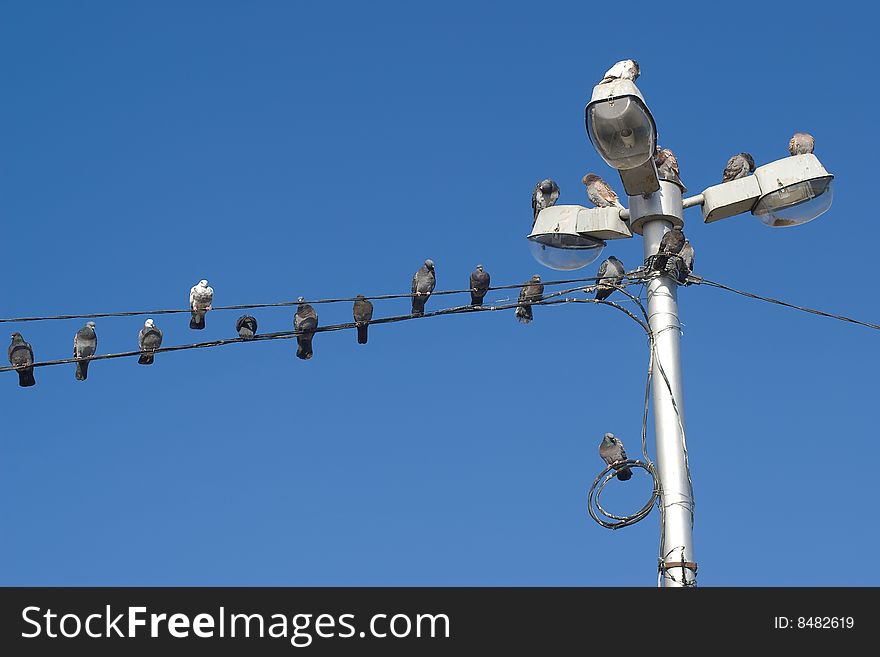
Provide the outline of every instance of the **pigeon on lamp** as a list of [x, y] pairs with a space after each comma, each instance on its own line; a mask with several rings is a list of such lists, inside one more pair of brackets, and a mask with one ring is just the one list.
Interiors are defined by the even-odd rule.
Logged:
[[686, 240], [681, 228], [677, 226], [671, 230], [664, 234], [660, 242], [658, 252], [653, 261], [653, 269], [659, 271], [664, 271], [671, 255], [678, 255], [681, 251]]
[[748, 176], [755, 171], [755, 162], [750, 153], [742, 152], [731, 157], [728, 161], [723, 173], [722, 182], [727, 182]]
[[556, 182], [551, 179], [544, 179], [536, 184], [532, 194], [533, 222], [533, 228], [539, 212], [544, 209], [555, 205], [560, 195], [560, 190]]
[[18, 331], [11, 334], [12, 341], [8, 349], [8, 356], [10, 364], [15, 368], [18, 374], [20, 387], [29, 387], [35, 385], [35, 379], [33, 374], [34, 368], [34, 358], [32, 348], [30, 344], [24, 340], [23, 336]]
[[302, 333], [296, 337], [298, 345], [296, 356], [301, 359], [307, 360], [313, 357], [312, 341], [315, 330], [318, 325], [318, 319], [317, 314], [313, 307], [309, 304], [304, 302], [304, 297], [300, 296], [297, 300], [299, 304], [294, 317], [294, 330]]
[[368, 326], [373, 314], [373, 304], [362, 295], [357, 295], [353, 305], [353, 315], [357, 328], [357, 340], [358, 344], [366, 344], [368, 341]]
[[792, 137], [789, 143], [789, 151], [792, 156], [813, 153], [815, 141], [813, 136], [810, 133], [796, 132]]
[[634, 82], [640, 76], [640, 68], [638, 62], [632, 59], [627, 59], [616, 62], [606, 73], [599, 84], [603, 84], [614, 80], [621, 79], [629, 80]]
[[481, 306], [484, 298], [490, 286], [490, 277], [489, 273], [485, 271], [482, 264], [478, 264], [475, 269], [470, 275], [471, 306]]
[[515, 313], [516, 318], [522, 323], [526, 324], [531, 322], [533, 318], [531, 303], [540, 301], [543, 297], [544, 288], [539, 275], [535, 274], [531, 278], [522, 288], [519, 295], [518, 304]]
[[599, 176], [592, 173], [588, 173], [583, 177], [582, 181], [586, 188], [586, 192], [589, 199], [596, 207], [616, 207], [621, 208], [623, 207], [616, 192]]
[[253, 339], [257, 332], [257, 321], [253, 316], [247, 315], [243, 315], [236, 321], [236, 330], [240, 338], [247, 340]]
[[632, 472], [630, 467], [623, 465], [628, 459], [622, 441], [616, 437], [611, 433], [606, 433], [603, 438], [599, 446], [599, 455], [607, 464], [613, 466], [619, 480], [624, 481], [629, 480], [632, 476]]
[[154, 361], [154, 353], [161, 345], [163, 332], [155, 326], [153, 319], [146, 319], [144, 326], [139, 332], [138, 337], [138, 345], [141, 352], [138, 363], [144, 365], [151, 365]]
[[190, 305], [192, 312], [192, 316], [190, 324], [191, 329], [201, 330], [205, 328], [205, 315], [207, 311], [211, 310], [213, 298], [213, 289], [208, 286], [208, 281], [203, 279], [190, 289]]
[[596, 294], [595, 298], [600, 301], [604, 301], [616, 290], [615, 286], [620, 285], [624, 277], [625, 271], [623, 263], [613, 255], [602, 262], [597, 273], [598, 282]]
[[[95, 329], [96, 324], [92, 321], [88, 321], [82, 328], [78, 330], [74, 337], [73, 354], [74, 358], [84, 358], [92, 356], [96, 353], [97, 343], [97, 337]], [[79, 381], [87, 380], [89, 360], [76, 362], [75, 378]]]
[[659, 179], [672, 182], [681, 188], [682, 192], [688, 191], [680, 179], [680, 174], [679, 165], [676, 157], [670, 149], [666, 148], [660, 148], [658, 144], [655, 153], [655, 164], [657, 168]]
[[412, 313], [415, 317], [424, 315], [424, 309], [427, 301], [435, 287], [436, 282], [435, 269], [433, 261], [429, 259], [415, 272], [412, 280], [411, 291], [413, 295], [412, 300]]

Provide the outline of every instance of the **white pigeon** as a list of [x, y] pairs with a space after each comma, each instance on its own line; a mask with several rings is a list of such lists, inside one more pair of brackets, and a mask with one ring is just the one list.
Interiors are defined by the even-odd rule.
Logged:
[[618, 79], [622, 79], [629, 80], [634, 82], [640, 75], [640, 68], [638, 62], [632, 59], [626, 59], [618, 62], [611, 67], [605, 74], [599, 84], [603, 84]]
[[199, 330], [205, 328], [205, 313], [213, 308], [211, 306], [214, 292], [212, 288], [208, 286], [208, 281], [203, 279], [190, 289], [190, 305], [192, 312], [192, 318], [190, 324], [190, 328]]

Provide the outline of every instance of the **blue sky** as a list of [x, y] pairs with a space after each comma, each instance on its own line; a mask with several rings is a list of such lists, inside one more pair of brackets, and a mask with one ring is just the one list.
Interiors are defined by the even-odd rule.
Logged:
[[[529, 196], [536, 179], [554, 177], [566, 203], [586, 203], [580, 176], [594, 170], [623, 190], [584, 136], [583, 109], [593, 85], [615, 60], [632, 56], [641, 62], [639, 85], [692, 193], [717, 182], [728, 156], [745, 149], [760, 163], [780, 158], [796, 129], [814, 133], [817, 155], [837, 179], [834, 206], [816, 222], [774, 231], [748, 215], [705, 226], [696, 208], [685, 215], [700, 275], [729, 285], [877, 322], [874, 246], [880, 236], [865, 195], [874, 190], [876, 90], [865, 77], [876, 42], [843, 2], [794, 21], [795, 3], [741, 3], [736, 10], [696, 3], [628, 5], [632, 14], [594, 4], [369, 3], [46, 2], [0, 4], [0, 140], [4, 238], [2, 317], [186, 306], [189, 286], [208, 278], [218, 305], [408, 291], [412, 272], [429, 256], [437, 265], [438, 289], [462, 288], [477, 261], [485, 265], [495, 284], [517, 283], [544, 271], [528, 253]], [[0, 585], [654, 585], [659, 515], [619, 532], [603, 530], [586, 515], [586, 490], [602, 466], [595, 449], [604, 431], [614, 431], [637, 453], [647, 347], [638, 327], [610, 309], [582, 305], [535, 309], [536, 322], [522, 327], [510, 311], [372, 327], [366, 348], [349, 331], [316, 336], [314, 360], [296, 360], [292, 341], [275, 341], [158, 355], [151, 369], [126, 359], [92, 363], [87, 383], [75, 382], [72, 365], [37, 369], [35, 388], [20, 389], [12, 372], [0, 377], [3, 417], [0, 468]], [[691, 286], [680, 293], [688, 438], [697, 505], [695, 544], [701, 585], [880, 585], [878, 566], [876, 396], [878, 332]], [[24, 333], [40, 359], [67, 358], [78, 320], [4, 326]], [[198, 335], [183, 315], [156, 316], [167, 345], [232, 336], [237, 312], [215, 313]], [[96, 320], [101, 353], [131, 350], [144, 317]], [[640, 507], [650, 484], [636, 476], [608, 493], [608, 504], [623, 513]], [[291, 308], [258, 310], [261, 331], [292, 329]], [[608, 250], [633, 268], [641, 261], [641, 239], [609, 243]], [[318, 306], [321, 324], [350, 321], [351, 307]], [[376, 302], [376, 317], [406, 312], [407, 300]], [[429, 310], [453, 302], [435, 296]]]

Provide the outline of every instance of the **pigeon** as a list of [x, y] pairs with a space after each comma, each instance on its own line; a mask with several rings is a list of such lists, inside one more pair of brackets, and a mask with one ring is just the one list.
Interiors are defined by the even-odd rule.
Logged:
[[373, 304], [362, 295], [357, 295], [356, 299], [353, 306], [353, 315], [357, 328], [357, 340], [358, 344], [366, 344], [368, 340], [368, 326], [373, 314]]
[[685, 242], [685, 237], [680, 227], [676, 227], [664, 234], [660, 242], [658, 252], [653, 263], [653, 269], [660, 271], [664, 271], [669, 260], [669, 256], [679, 254], [683, 247]]
[[619, 480], [624, 481], [629, 480], [632, 476], [631, 468], [622, 464], [628, 459], [622, 441], [616, 437], [611, 433], [606, 433], [603, 438], [599, 446], [599, 454], [604, 461], [609, 465], [613, 466]]
[[489, 273], [485, 271], [482, 264], [478, 264], [475, 269], [470, 275], [471, 306], [481, 306], [484, 298], [490, 286], [490, 277]]
[[520, 292], [515, 315], [520, 322], [527, 324], [533, 320], [533, 316], [531, 303], [539, 301], [543, 298], [544, 287], [542, 283], [539, 275], [535, 274], [531, 278], [523, 287]]
[[605, 74], [599, 84], [603, 84], [618, 79], [626, 79], [634, 82], [640, 76], [640, 69], [638, 61], [631, 59], [622, 60], [613, 65]]
[[589, 173], [583, 177], [582, 181], [586, 188], [587, 195], [590, 201], [598, 207], [623, 207], [616, 192], [603, 180], [597, 174]]
[[623, 263], [618, 259], [612, 255], [601, 263], [597, 275], [599, 279], [595, 298], [600, 301], [607, 299], [615, 290], [615, 285], [619, 285], [622, 281], [625, 273], [625, 269]]
[[[74, 341], [73, 356], [76, 358], [83, 358], [91, 356], [96, 353], [97, 341], [97, 337], [95, 329], [95, 322], [89, 320], [75, 335]], [[87, 379], [89, 361], [77, 361], [75, 376], [76, 380], [83, 381]]]
[[138, 359], [138, 363], [144, 365], [151, 365], [154, 361], [154, 351], [160, 347], [163, 335], [161, 330], [156, 328], [152, 319], [146, 319], [144, 326], [140, 331], [138, 337], [138, 342], [139, 348], [142, 353]]
[[26, 342], [19, 332], [15, 332], [11, 334], [12, 341], [8, 349], [8, 355], [9, 361], [19, 374], [19, 385], [22, 387], [27, 387], [35, 385], [35, 379], [33, 374], [34, 366], [33, 368], [34, 359], [33, 352], [30, 344]]
[[257, 321], [253, 316], [247, 315], [243, 315], [236, 321], [236, 330], [238, 333], [240, 338], [248, 340], [253, 339], [257, 332]]
[[434, 262], [428, 258], [423, 266], [419, 268], [413, 276], [411, 290], [413, 295], [412, 300], [412, 314], [415, 316], [423, 316], [425, 305], [435, 287], [436, 282]]
[[686, 280], [687, 276], [691, 274], [693, 270], [695, 256], [693, 247], [690, 242], [686, 239], [679, 254], [681, 261], [681, 268], [679, 272], [679, 282], [683, 282]]
[[536, 184], [532, 194], [533, 221], [532, 226], [534, 227], [539, 212], [544, 209], [555, 205], [560, 195], [560, 190], [556, 182], [551, 179], [544, 179]]
[[200, 330], [205, 328], [205, 312], [211, 310], [211, 305], [213, 298], [213, 289], [208, 286], [208, 281], [204, 279], [191, 288], [190, 295], [190, 306], [192, 310], [192, 318], [190, 324], [190, 328]]
[[301, 295], [298, 299], [299, 304], [294, 317], [294, 329], [302, 334], [297, 336], [297, 340], [298, 346], [296, 356], [301, 359], [307, 360], [313, 358], [312, 341], [314, 332], [318, 325], [317, 313], [311, 305], [304, 302], [304, 298]]
[[815, 140], [811, 134], [807, 133], [797, 132], [792, 137], [789, 143], [789, 151], [792, 156], [813, 153]]
[[722, 182], [727, 182], [744, 177], [754, 172], [755, 168], [755, 163], [753, 158], [749, 153], [743, 152], [731, 157], [728, 161], [723, 173]]
[[658, 173], [658, 177], [662, 180], [671, 182], [679, 186], [683, 192], [687, 192], [686, 188], [680, 179], [679, 165], [676, 157], [670, 149], [666, 148], [660, 148], [658, 144], [655, 153], [655, 163]]

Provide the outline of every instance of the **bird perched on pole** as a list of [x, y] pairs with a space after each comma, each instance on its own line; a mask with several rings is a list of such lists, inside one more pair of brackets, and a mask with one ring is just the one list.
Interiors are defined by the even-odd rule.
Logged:
[[373, 314], [373, 304], [362, 295], [357, 295], [353, 305], [353, 315], [357, 328], [357, 340], [358, 344], [366, 344], [368, 340], [368, 326]]
[[519, 295], [518, 304], [515, 313], [516, 318], [522, 323], [527, 324], [533, 320], [533, 316], [531, 304], [540, 301], [543, 297], [544, 288], [539, 275], [535, 274], [530, 279], [522, 288]]
[[631, 468], [624, 464], [628, 459], [622, 441], [616, 437], [611, 433], [606, 433], [603, 438], [599, 446], [599, 455], [607, 464], [613, 466], [619, 480], [624, 481], [629, 480], [632, 476]]
[[435, 287], [436, 281], [434, 262], [428, 258], [424, 263], [415, 273], [412, 280], [411, 291], [413, 295], [412, 300], [412, 313], [415, 317], [424, 315], [424, 309], [427, 301]]
[[11, 334], [12, 341], [8, 349], [8, 356], [10, 364], [15, 368], [18, 374], [20, 387], [29, 387], [35, 385], [35, 379], [33, 374], [34, 368], [34, 358], [32, 348], [30, 344], [24, 340], [23, 336], [18, 331]]
[[638, 62], [633, 59], [627, 59], [616, 62], [606, 73], [599, 84], [604, 84], [619, 79], [626, 79], [634, 82], [640, 76], [640, 68]]
[[192, 316], [190, 324], [191, 329], [201, 330], [205, 328], [205, 315], [207, 311], [211, 310], [214, 292], [212, 288], [208, 286], [208, 281], [203, 279], [190, 289], [190, 305], [192, 312]]
[[139, 348], [142, 353], [138, 359], [138, 363], [144, 365], [151, 365], [154, 361], [154, 353], [161, 345], [163, 335], [161, 330], [154, 326], [154, 319], [146, 319], [144, 326], [140, 331], [138, 337], [138, 342]]
[[680, 174], [679, 165], [676, 157], [670, 149], [666, 148], [660, 148], [658, 144], [655, 153], [655, 164], [657, 168], [659, 179], [672, 182], [681, 188], [682, 192], [688, 191], [680, 179]]
[[[73, 354], [74, 358], [84, 358], [92, 356], [96, 353], [97, 343], [97, 337], [95, 329], [96, 325], [94, 321], [88, 321], [82, 328], [78, 330], [74, 337]], [[89, 360], [76, 362], [75, 378], [79, 381], [87, 380]]]
[[592, 173], [588, 173], [583, 177], [582, 181], [586, 188], [586, 192], [589, 199], [596, 207], [616, 207], [621, 208], [623, 207], [616, 192], [599, 176]]
[[618, 259], [612, 255], [602, 262], [597, 273], [597, 278], [599, 279], [595, 298], [600, 301], [607, 299], [614, 291], [616, 286], [622, 282], [625, 272], [624, 264]]
[[481, 306], [484, 298], [490, 286], [490, 277], [489, 273], [485, 271], [482, 264], [478, 264], [475, 269], [470, 275], [470, 280], [471, 306]]
[[754, 172], [755, 168], [755, 162], [750, 153], [742, 152], [733, 156], [728, 160], [723, 173], [722, 182], [727, 182], [745, 177]]
[[681, 265], [679, 269], [679, 274], [678, 279], [680, 283], [684, 283], [687, 278], [693, 271], [695, 256], [692, 244], [686, 239], [679, 254]]
[[240, 338], [247, 340], [253, 339], [257, 332], [257, 321], [253, 316], [247, 315], [243, 315], [236, 321], [236, 330]]
[[792, 156], [804, 154], [811, 154], [814, 150], [815, 141], [813, 136], [810, 133], [796, 132], [792, 137], [789, 143], [789, 151]]
[[560, 190], [556, 182], [551, 179], [544, 179], [536, 184], [532, 194], [533, 221], [532, 226], [534, 227], [537, 217], [541, 210], [555, 205], [560, 195]]
[[664, 271], [671, 255], [678, 255], [682, 249], [686, 240], [681, 228], [677, 226], [671, 230], [664, 234], [660, 242], [658, 252], [653, 261], [653, 269], [659, 271]]
[[304, 302], [304, 297], [300, 296], [297, 300], [299, 304], [294, 317], [294, 330], [301, 333], [297, 338], [298, 346], [296, 356], [301, 359], [307, 360], [313, 357], [312, 341], [315, 330], [318, 325], [318, 319], [317, 314], [313, 307], [309, 304]]

